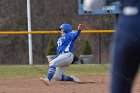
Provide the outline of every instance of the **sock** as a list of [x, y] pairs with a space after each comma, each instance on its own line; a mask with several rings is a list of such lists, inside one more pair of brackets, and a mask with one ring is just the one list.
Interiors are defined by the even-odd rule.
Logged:
[[69, 76], [62, 75], [61, 78], [60, 82], [61, 81], [74, 81], [72, 80], [74, 79]]
[[53, 77], [55, 73], [56, 69], [56, 67], [55, 66], [50, 66], [48, 72], [48, 76], [49, 82]]

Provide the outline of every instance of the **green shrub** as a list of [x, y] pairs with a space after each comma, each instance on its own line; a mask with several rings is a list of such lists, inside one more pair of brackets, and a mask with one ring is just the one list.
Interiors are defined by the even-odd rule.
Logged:
[[48, 55], [56, 55], [56, 47], [54, 43], [52, 38], [50, 38], [49, 43], [47, 47], [47, 50], [46, 51]]
[[90, 45], [88, 41], [89, 40], [85, 40], [83, 45], [82, 48], [82, 55], [91, 55], [92, 53]]

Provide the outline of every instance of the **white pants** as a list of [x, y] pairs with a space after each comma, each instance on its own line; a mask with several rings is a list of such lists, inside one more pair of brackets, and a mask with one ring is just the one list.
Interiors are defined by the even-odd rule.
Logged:
[[72, 63], [73, 59], [73, 54], [70, 52], [66, 53], [62, 53], [56, 58], [50, 62], [50, 66], [52, 66], [52, 65], [56, 67], [56, 69], [55, 73], [53, 77], [54, 78], [57, 80], [60, 80], [62, 75], [63, 74], [64, 74], [65, 69]]

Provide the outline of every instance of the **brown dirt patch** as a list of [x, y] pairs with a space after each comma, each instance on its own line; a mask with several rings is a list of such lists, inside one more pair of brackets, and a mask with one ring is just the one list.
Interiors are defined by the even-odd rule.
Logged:
[[[108, 76], [103, 75], [99, 75], [97, 76], [84, 76], [78, 77], [84, 82], [80, 84], [79, 84], [72, 82], [65, 82], [52, 80], [51, 84], [49, 87], [47, 84], [47, 86], [41, 81], [37, 78], [30, 78], [14, 79], [0, 79], [0, 93], [109, 93], [109, 80]], [[136, 83], [134, 85], [134, 92], [132, 93], [139, 93], [140, 91], [140, 78], [137, 78]]]

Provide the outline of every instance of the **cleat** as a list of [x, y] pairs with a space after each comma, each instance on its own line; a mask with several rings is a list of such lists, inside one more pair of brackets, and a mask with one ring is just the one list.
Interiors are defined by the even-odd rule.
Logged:
[[71, 78], [73, 78], [73, 81], [77, 83], [80, 83], [81, 82], [80, 79], [73, 75], [71, 75]]
[[46, 78], [40, 78], [40, 80], [44, 82], [46, 85], [50, 85], [50, 83], [49, 79], [45, 77]]

